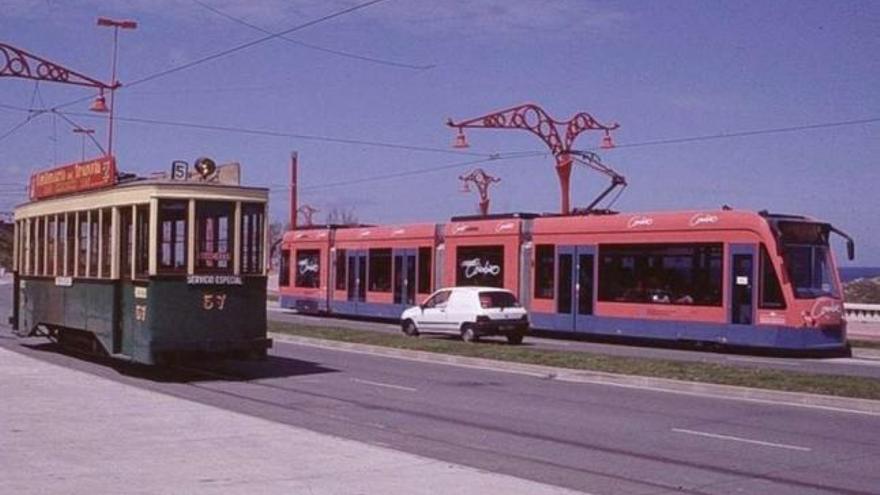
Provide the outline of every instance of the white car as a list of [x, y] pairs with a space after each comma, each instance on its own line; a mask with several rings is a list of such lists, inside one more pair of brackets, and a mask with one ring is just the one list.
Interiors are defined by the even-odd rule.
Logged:
[[513, 293], [507, 290], [491, 287], [452, 287], [438, 290], [420, 305], [408, 308], [401, 314], [401, 329], [406, 335], [417, 336], [421, 332], [453, 332], [460, 335], [465, 342], [472, 342], [485, 335], [505, 335], [510, 344], [520, 344], [529, 329], [528, 313], [519, 303]]

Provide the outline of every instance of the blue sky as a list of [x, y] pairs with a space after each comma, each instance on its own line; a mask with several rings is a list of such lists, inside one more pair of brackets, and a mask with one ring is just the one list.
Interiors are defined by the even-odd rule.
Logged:
[[[211, 156], [220, 162], [241, 161], [246, 183], [273, 187], [273, 217], [286, 217], [289, 152], [299, 152], [301, 200], [318, 208], [321, 221], [332, 208], [352, 209], [360, 221], [372, 223], [435, 221], [475, 212], [477, 197], [459, 192], [458, 176], [478, 166], [503, 179], [491, 189], [492, 211], [558, 211], [560, 196], [552, 158], [547, 154], [455, 166], [493, 155], [545, 150], [543, 143], [525, 131], [476, 129], [467, 133], [472, 147], [464, 154], [449, 147], [455, 134], [443, 124], [447, 118], [463, 119], [531, 101], [562, 121], [583, 110], [622, 127], [613, 135], [620, 148], [602, 152], [602, 159], [627, 177], [630, 184], [614, 207], [626, 211], [715, 208], [721, 205], [812, 215], [831, 222], [857, 238], [857, 265], [880, 265], [879, 122], [656, 145], [635, 145], [664, 140], [880, 118], [880, 1], [675, 1], [387, 0], [292, 33], [289, 37], [309, 47], [276, 38], [221, 58], [120, 90], [116, 98], [119, 117], [279, 132], [286, 136], [269, 136], [120, 121], [113, 146], [122, 169], [142, 174], [169, 169], [172, 160]], [[119, 79], [125, 84], [265, 36], [228, 16], [276, 33], [358, 4], [350, 1], [110, 0], [0, 0], [0, 40], [104, 80], [109, 80], [112, 33], [95, 25], [96, 16], [135, 19], [139, 29], [120, 34]], [[44, 113], [0, 141], [0, 210], [8, 210], [23, 197], [16, 188], [35, 169], [79, 160], [82, 141], [61, 118]], [[42, 83], [2, 77], [0, 93], [0, 137], [28, 116], [15, 108], [50, 107], [93, 94], [87, 89]], [[607, 183], [606, 178], [578, 167], [573, 172], [572, 203], [584, 207]], [[104, 142], [106, 122], [88, 111], [88, 101], [64, 108], [71, 120], [96, 129]], [[579, 148], [596, 147], [602, 135], [586, 132], [576, 141]], [[421, 152], [367, 143], [420, 147]], [[427, 171], [390, 179], [379, 178], [409, 171]]]

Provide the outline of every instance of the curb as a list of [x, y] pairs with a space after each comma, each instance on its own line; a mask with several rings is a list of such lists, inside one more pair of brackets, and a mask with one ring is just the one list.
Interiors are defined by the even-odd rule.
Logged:
[[526, 375], [545, 379], [565, 382], [595, 384], [721, 399], [747, 401], [876, 416], [880, 416], [880, 400], [861, 399], [795, 392], [760, 389], [728, 385], [713, 384], [631, 375], [625, 375], [594, 371], [580, 370], [435, 353], [327, 340], [270, 332], [270, 336], [277, 341], [293, 343], [307, 346], [425, 362]]

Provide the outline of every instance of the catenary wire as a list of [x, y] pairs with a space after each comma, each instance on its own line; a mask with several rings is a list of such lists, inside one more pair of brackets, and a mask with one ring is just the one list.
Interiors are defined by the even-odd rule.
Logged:
[[[435, 67], [435, 64], [423, 65], [418, 65], [399, 62], [376, 58], [327, 48], [307, 43], [281, 35], [280, 39], [305, 48], [363, 61], [393, 67], [417, 70], [427, 70]], [[274, 34], [273, 32], [222, 11], [199, 0], [192, 0], [192, 2], [224, 18], [265, 34]]]

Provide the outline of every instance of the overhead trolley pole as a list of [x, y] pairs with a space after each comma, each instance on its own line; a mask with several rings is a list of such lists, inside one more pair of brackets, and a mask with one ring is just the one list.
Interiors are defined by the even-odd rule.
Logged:
[[555, 159], [561, 192], [561, 213], [566, 215], [571, 213], [570, 200], [570, 177], [573, 160], [572, 155], [572, 146], [576, 138], [583, 132], [589, 130], [605, 131], [600, 148], [609, 149], [614, 147], [610, 132], [618, 128], [619, 124], [602, 124], [589, 114], [585, 112], [578, 113], [567, 121], [559, 121], [552, 118], [540, 107], [535, 104], [528, 103], [467, 120], [456, 122], [451, 119], [447, 122], [448, 126], [459, 129], [454, 146], [458, 148], [467, 148], [468, 144], [463, 129], [470, 128], [524, 129], [536, 134], [549, 148]]

